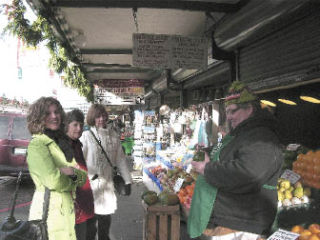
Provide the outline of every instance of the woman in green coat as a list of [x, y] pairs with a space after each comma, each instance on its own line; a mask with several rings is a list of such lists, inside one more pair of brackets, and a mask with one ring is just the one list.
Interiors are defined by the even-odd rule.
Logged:
[[64, 121], [65, 115], [61, 105], [57, 100], [51, 97], [42, 97], [30, 106], [27, 119], [28, 123], [28, 129], [32, 135], [32, 139], [28, 147], [28, 153], [27, 160], [30, 174], [35, 186], [35, 191], [30, 209], [29, 220], [42, 219], [42, 210], [45, 188], [50, 189], [49, 208], [47, 223], [49, 240], [76, 240], [75, 232], [74, 228], [75, 226], [74, 203], [75, 191], [78, 186], [82, 186], [86, 180], [86, 172], [78, 169], [77, 165], [73, 156], [72, 149], [64, 133]]

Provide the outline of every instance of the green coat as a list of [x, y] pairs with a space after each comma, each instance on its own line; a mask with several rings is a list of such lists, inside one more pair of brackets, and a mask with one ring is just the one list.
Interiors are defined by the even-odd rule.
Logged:
[[52, 139], [42, 133], [41, 135], [34, 135], [28, 147], [28, 153], [27, 160], [30, 174], [35, 185], [35, 191], [30, 209], [29, 220], [40, 219], [41, 220], [45, 186], [50, 189], [50, 198], [48, 218], [47, 222], [48, 226], [49, 240], [76, 240], [75, 232], [74, 228], [75, 224], [74, 205], [73, 201], [74, 197], [74, 193], [77, 186], [81, 186], [86, 182], [86, 171], [76, 169], [77, 180], [75, 182], [67, 176], [60, 173], [59, 168], [62, 167], [71, 166], [75, 167], [76, 163], [74, 158], [72, 162], [67, 162], [64, 154], [56, 143]]

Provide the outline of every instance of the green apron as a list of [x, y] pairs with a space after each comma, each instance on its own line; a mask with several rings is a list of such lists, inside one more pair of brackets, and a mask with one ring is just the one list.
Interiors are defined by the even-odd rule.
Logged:
[[[210, 218], [216, 197], [218, 189], [207, 183], [203, 175], [199, 174], [197, 178], [195, 187], [194, 192], [192, 198], [191, 206], [188, 218], [188, 223], [187, 227], [188, 233], [192, 239], [193, 238], [200, 236], [206, 228]], [[210, 155], [210, 158], [212, 162], [218, 161], [220, 153], [224, 146], [228, 144], [233, 138], [231, 135], [226, 135], [223, 139], [220, 147], [218, 144], [217, 148], [212, 151]]]

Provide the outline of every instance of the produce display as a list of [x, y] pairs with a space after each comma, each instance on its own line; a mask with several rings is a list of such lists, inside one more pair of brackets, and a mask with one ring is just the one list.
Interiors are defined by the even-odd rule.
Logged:
[[175, 193], [164, 191], [159, 194], [153, 191], [149, 191], [144, 192], [141, 197], [144, 202], [148, 205], [160, 204], [163, 205], [175, 205], [179, 203], [179, 199], [177, 195]]
[[177, 168], [169, 169], [163, 168], [161, 165], [149, 168], [149, 171], [158, 179], [161, 184], [164, 191], [173, 192], [174, 192], [174, 187], [176, 183], [179, 178], [183, 179], [183, 182], [182, 187], [183, 187], [192, 183], [196, 177], [196, 173], [190, 173], [190, 174], [186, 172], [181, 168]]
[[180, 189], [179, 194], [178, 192], [178, 197], [181, 204], [188, 210], [190, 209], [192, 197], [193, 195], [195, 184], [195, 182], [194, 182], [190, 185], [188, 185]]
[[309, 150], [306, 154], [302, 154], [302, 153], [297, 156], [297, 160], [293, 162], [293, 171], [297, 173], [301, 176], [302, 182], [306, 185], [315, 188], [320, 189], [320, 150], [315, 151]]
[[309, 201], [309, 199], [311, 195], [311, 189], [308, 187], [303, 187], [302, 183], [299, 181], [292, 185], [289, 180], [288, 180], [280, 178], [279, 177], [277, 186], [278, 196], [278, 205], [279, 207], [284, 206], [286, 207], [294, 205], [299, 205], [310, 202]]
[[316, 223], [312, 223], [307, 227], [305, 228], [301, 225], [296, 225], [291, 228], [291, 232], [292, 232], [300, 234], [299, 239], [300, 240], [319, 240], [320, 238], [320, 224]]
[[[272, 232], [277, 231], [279, 228], [293, 231], [300, 234], [299, 240], [320, 240], [319, 216], [320, 176], [320, 150], [313, 151], [299, 145], [300, 146], [293, 149], [288, 148], [283, 152], [285, 161], [282, 176], [278, 180], [277, 188], [278, 198], [278, 211], [276, 219], [272, 227]], [[150, 176], [154, 182], [156, 182], [161, 192], [157, 194], [156, 192], [149, 191], [142, 196], [143, 201], [149, 205], [173, 205], [180, 204], [182, 210], [182, 216], [187, 217], [191, 205], [197, 174], [192, 171], [187, 171], [191, 161], [203, 161], [205, 153], [208, 149], [196, 145], [191, 152], [191, 150], [182, 146], [179, 148], [167, 148], [166, 151], [161, 150], [157, 152], [157, 160], [156, 165], [150, 166], [147, 170], [154, 176]], [[177, 184], [182, 181], [182, 185]]]

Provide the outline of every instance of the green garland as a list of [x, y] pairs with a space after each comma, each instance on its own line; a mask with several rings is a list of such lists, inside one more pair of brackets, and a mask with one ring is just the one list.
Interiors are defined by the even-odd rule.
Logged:
[[93, 102], [93, 86], [86, 78], [84, 73], [80, 67], [72, 62], [71, 57], [65, 47], [63, 47], [63, 43], [58, 42], [52, 31], [48, 22], [40, 13], [36, 20], [32, 24], [24, 17], [26, 9], [21, 0], [13, 0], [12, 5], [4, 4], [3, 6], [7, 9], [9, 22], [4, 30], [5, 34], [7, 32], [22, 39], [28, 46], [36, 46], [43, 41], [47, 41], [46, 45], [48, 48], [51, 56], [49, 60], [49, 66], [59, 73], [65, 72], [65, 84], [70, 87], [77, 89], [80, 95], [86, 97], [89, 102]]

